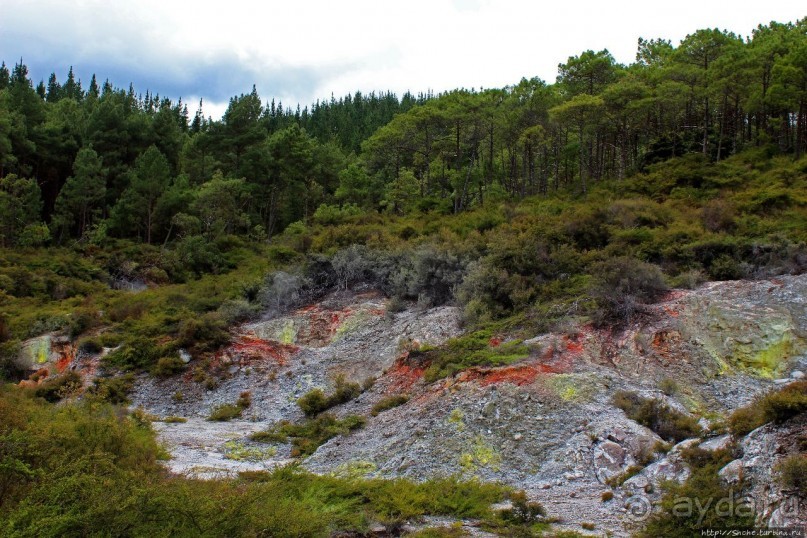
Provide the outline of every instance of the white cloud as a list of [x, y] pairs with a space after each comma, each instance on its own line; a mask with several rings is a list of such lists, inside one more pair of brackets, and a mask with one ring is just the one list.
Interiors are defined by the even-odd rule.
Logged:
[[286, 105], [361, 90], [440, 91], [458, 87], [498, 87], [516, 82], [522, 77], [538, 76], [552, 83], [559, 63], [587, 49], [609, 49], [619, 62], [632, 62], [638, 37], [663, 37], [676, 42], [698, 28], [719, 27], [747, 36], [758, 23], [794, 21], [804, 13], [792, 0], [734, 1], [730, 9], [716, 2], [684, 0], [671, 4], [624, 1], [611, 3], [588, 1], [547, 3], [524, 0], [413, 0], [395, 3], [363, 0], [346, 3], [313, 0], [256, 3], [245, 0], [223, 2], [176, 0], [142, 0], [136, 3], [101, 0], [3, 0], [3, 15], [0, 21], [0, 57], [10, 63], [22, 56], [36, 77], [45, 79], [52, 69], [63, 76], [67, 65], [75, 65], [77, 72], [88, 78], [90, 69], [124, 87], [132, 80], [140, 91], [148, 88], [173, 97], [199, 95], [225, 106], [229, 96], [249, 91], [254, 82], [263, 97], [279, 97]]

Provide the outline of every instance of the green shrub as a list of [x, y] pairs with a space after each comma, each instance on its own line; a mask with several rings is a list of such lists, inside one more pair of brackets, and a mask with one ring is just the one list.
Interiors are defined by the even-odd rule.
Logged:
[[103, 345], [100, 339], [92, 337], [85, 337], [78, 342], [78, 351], [87, 354], [96, 354], [100, 353], [103, 349]]
[[540, 521], [546, 517], [546, 510], [540, 503], [533, 501], [529, 501], [524, 491], [518, 491], [510, 494], [510, 501], [513, 506], [509, 509], [502, 511], [501, 515], [504, 520], [511, 523], [522, 524], [530, 524]]
[[766, 423], [765, 415], [762, 409], [756, 405], [747, 406], [735, 409], [729, 417], [728, 422], [729, 429], [732, 434], [736, 436], [743, 436], [758, 428]]
[[250, 407], [252, 402], [250, 391], [243, 391], [240, 395], [235, 404], [227, 404], [227, 403], [216, 406], [211, 412], [207, 420], [212, 421], [228, 421], [242, 416], [244, 410]]
[[221, 404], [213, 408], [207, 420], [212, 421], [228, 421], [242, 416], [243, 408], [235, 404]]
[[363, 427], [366, 422], [365, 418], [355, 415], [350, 415], [341, 420], [329, 413], [323, 413], [316, 417], [307, 420], [301, 424], [293, 424], [284, 420], [267, 431], [253, 433], [250, 437], [254, 441], [273, 442], [286, 442], [290, 437], [293, 445], [291, 456], [296, 457], [300, 456], [304, 457], [314, 453], [316, 449], [330, 439], [339, 435], [345, 435], [351, 431]]
[[702, 431], [695, 418], [683, 414], [671, 408], [659, 400], [643, 398], [636, 393], [625, 391], [618, 391], [613, 398], [613, 404], [624, 411], [627, 417], [652, 430], [665, 440], [677, 443], [685, 439], [699, 436]]
[[483, 330], [447, 340], [442, 346], [435, 348], [423, 348], [410, 352], [410, 360], [422, 361], [430, 364], [425, 373], [425, 379], [430, 382], [449, 376], [467, 368], [475, 366], [493, 366], [510, 364], [529, 356], [530, 352], [529, 348], [520, 340], [501, 342], [493, 338], [493, 331]]
[[134, 377], [131, 373], [114, 377], [102, 378], [97, 378], [93, 381], [93, 385], [87, 390], [93, 399], [113, 404], [124, 404], [128, 402], [128, 395], [132, 390], [134, 383]]
[[357, 383], [346, 381], [344, 375], [340, 374], [335, 379], [335, 388], [333, 393], [327, 397], [321, 389], [313, 389], [297, 400], [298, 405], [307, 417], [312, 417], [339, 404], [345, 403], [357, 397], [361, 392], [361, 386]]
[[595, 283], [590, 290], [599, 307], [593, 317], [595, 322], [600, 325], [621, 325], [630, 322], [636, 314], [643, 312], [646, 304], [657, 301], [668, 289], [661, 271], [657, 266], [627, 257], [620, 257], [607, 260], [594, 268]]
[[789, 384], [778, 391], [770, 393], [762, 398], [761, 405], [765, 418], [778, 424], [782, 423], [795, 416], [807, 411], [807, 380], [801, 380]]
[[795, 490], [803, 496], [807, 491], [807, 455], [803, 454], [794, 454], [786, 458], [777, 464], [775, 468], [778, 481], [783, 488]]
[[791, 418], [807, 411], [807, 380], [793, 382], [778, 390], [770, 392], [757, 398], [749, 405], [735, 410], [730, 416], [728, 420], [730, 431], [737, 436], [744, 436], [768, 422], [783, 423]]
[[151, 369], [152, 374], [158, 377], [169, 377], [183, 371], [185, 367], [185, 363], [177, 356], [171, 356], [167, 357], [161, 357]]
[[[741, 531], [753, 528], [755, 521], [754, 506], [749, 505], [741, 484], [739, 487], [727, 485], [717, 473], [736, 456], [729, 450], [707, 451], [696, 447], [681, 453], [689, 465], [691, 473], [688, 479], [682, 484], [670, 480], [663, 484], [664, 494], [659, 505], [647, 521], [645, 528], [636, 535], [640, 538], [660, 537], [683, 538], [700, 535], [703, 529]], [[725, 510], [726, 501], [735, 509]]]
[[320, 389], [313, 389], [297, 400], [297, 403], [300, 408], [307, 417], [312, 417], [327, 409], [328, 405], [327, 404], [328, 400], [324, 392]]
[[409, 401], [409, 396], [405, 395], [396, 395], [383, 398], [372, 407], [371, 414], [373, 416], [377, 416], [382, 412], [399, 406], [404, 404]]
[[75, 394], [82, 388], [83, 384], [81, 376], [75, 372], [71, 371], [59, 376], [45, 380], [34, 389], [34, 394], [38, 397], [44, 398], [47, 401], [52, 403]]

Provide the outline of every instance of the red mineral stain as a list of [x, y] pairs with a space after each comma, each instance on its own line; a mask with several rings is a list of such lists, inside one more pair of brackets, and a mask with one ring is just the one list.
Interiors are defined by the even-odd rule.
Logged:
[[248, 363], [268, 360], [276, 363], [281, 366], [285, 365], [290, 356], [300, 350], [297, 346], [286, 344], [271, 340], [265, 340], [255, 337], [242, 335], [226, 349], [225, 352], [237, 359], [242, 363]]
[[396, 360], [395, 364], [388, 370], [387, 375], [390, 381], [385, 392], [391, 394], [407, 392], [423, 377], [426, 369], [425, 365], [412, 365], [407, 362], [408, 353]]
[[674, 318], [675, 318], [679, 317], [680, 313], [672, 308], [671, 306], [665, 305], [663, 308], [664, 312], [670, 316]]

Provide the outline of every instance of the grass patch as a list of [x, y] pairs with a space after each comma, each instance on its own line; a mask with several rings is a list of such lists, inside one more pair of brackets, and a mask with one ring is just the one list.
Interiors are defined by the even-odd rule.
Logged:
[[494, 518], [491, 504], [502, 501], [508, 491], [500, 485], [461, 481], [453, 476], [419, 483], [406, 480], [361, 480], [309, 474], [291, 467], [243, 474], [236, 480], [194, 480], [179, 476], [168, 476], [157, 462], [163, 455], [148, 424], [136, 421], [112, 405], [96, 402], [71, 403], [55, 406], [20, 389], [0, 386], [0, 459], [5, 464], [0, 467], [0, 536], [130, 535], [219, 536], [327, 537], [335, 534], [365, 535], [377, 521], [392, 529], [426, 515], [482, 519]]
[[623, 410], [628, 418], [652, 430], [665, 440], [677, 443], [689, 438], [698, 437], [702, 431], [695, 418], [683, 414], [673, 409], [659, 400], [644, 398], [633, 392], [625, 391], [618, 391], [614, 396], [612, 401], [615, 406]]
[[421, 349], [410, 352], [410, 359], [421, 360], [430, 364], [423, 375], [429, 383], [474, 366], [493, 366], [510, 364], [528, 357], [530, 353], [529, 348], [520, 340], [502, 342], [493, 335], [492, 331], [486, 330], [479, 330], [457, 338], [449, 339], [444, 345], [434, 348], [425, 346]]
[[365, 418], [355, 415], [350, 415], [340, 420], [334, 415], [327, 412], [298, 424], [294, 424], [284, 420], [268, 430], [254, 433], [249, 438], [255, 441], [283, 443], [291, 439], [292, 445], [291, 457], [305, 457], [314, 453], [317, 448], [332, 438], [341, 435], [345, 435], [364, 426], [366, 422]]
[[778, 390], [770, 392], [755, 399], [750, 405], [737, 409], [729, 416], [728, 423], [731, 433], [737, 436], [743, 436], [769, 422], [782, 423], [791, 418], [807, 411], [807, 381], [795, 381]]
[[383, 398], [372, 407], [371, 414], [372, 416], [376, 416], [385, 411], [403, 405], [409, 401], [409, 395], [396, 395]]
[[313, 389], [304, 395], [297, 401], [298, 405], [307, 417], [312, 417], [326, 410], [356, 398], [361, 392], [361, 388], [358, 383], [348, 382], [343, 375], [338, 375], [335, 379], [335, 389], [333, 393], [327, 396], [321, 389]]

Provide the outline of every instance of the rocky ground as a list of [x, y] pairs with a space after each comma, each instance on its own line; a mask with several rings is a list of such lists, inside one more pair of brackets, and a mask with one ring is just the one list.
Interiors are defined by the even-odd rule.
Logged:
[[[659, 499], [659, 483], [664, 479], [684, 480], [689, 472], [679, 456], [682, 448], [704, 441], [705, 448], [717, 449], [729, 439], [712, 433], [702, 440], [687, 440], [647, 464], [648, 455], [661, 440], [655, 433], [631, 420], [610, 402], [616, 390], [629, 390], [664, 401], [677, 410], [699, 417], [705, 429], [717, 429], [730, 410], [749, 403], [757, 394], [797, 378], [807, 367], [807, 275], [762, 281], [714, 282], [692, 291], [673, 291], [643, 318], [624, 330], [609, 332], [582, 325], [564, 333], [540, 334], [528, 340], [531, 356], [515, 364], [496, 368], [473, 368], [430, 384], [423, 379], [424, 366], [407, 355], [417, 345], [438, 344], [462, 333], [459, 310], [451, 307], [389, 311], [387, 299], [372, 290], [336, 292], [318, 303], [282, 316], [238, 327], [233, 343], [206, 364], [191, 363], [185, 376], [164, 380], [140, 377], [131, 404], [159, 417], [185, 417], [187, 422], [155, 422], [156, 431], [172, 453], [169, 469], [201, 477], [223, 476], [289, 462], [291, 445], [254, 443], [247, 435], [283, 420], [298, 422], [304, 418], [295, 401], [314, 387], [330, 392], [339, 374], [366, 387], [359, 397], [332, 410], [339, 416], [356, 414], [368, 417], [365, 428], [331, 439], [302, 463], [313, 472], [423, 479], [438, 475], [458, 474], [511, 484], [545, 505], [562, 527], [582, 531], [582, 524], [593, 524], [594, 534], [621, 536], [640, 526], [651, 504]], [[805, 427], [803, 422], [785, 429], [765, 426], [741, 441], [746, 454], [725, 474], [742, 470], [764, 502], [759, 511], [763, 523], [805, 523], [804, 511], [786, 510], [794, 492], [781, 492], [771, 479], [771, 468]], [[223, 423], [205, 420], [216, 406], [234, 402], [247, 390], [253, 399], [241, 419]], [[370, 417], [371, 407], [384, 397], [401, 394], [410, 397], [405, 404]], [[605, 482], [638, 464], [643, 469], [620, 487], [611, 488]], [[614, 498], [603, 500], [609, 490]]]

